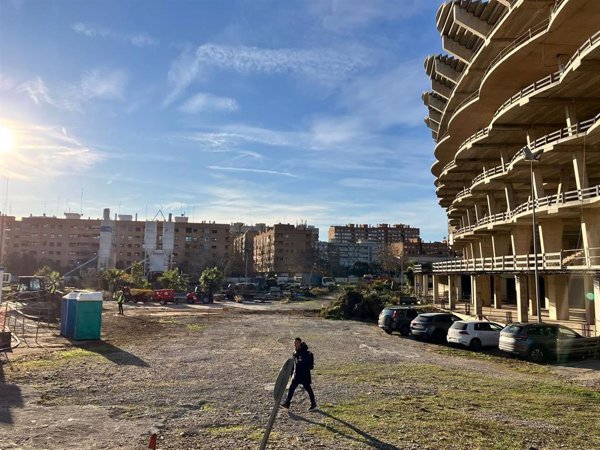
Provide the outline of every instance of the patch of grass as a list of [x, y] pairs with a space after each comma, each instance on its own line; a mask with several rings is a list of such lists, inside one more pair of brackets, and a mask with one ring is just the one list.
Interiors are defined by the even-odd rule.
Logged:
[[493, 362], [519, 372], [533, 374], [551, 374], [551, 370], [546, 366], [530, 363], [526, 361], [508, 357], [495, 355], [484, 352], [476, 352], [466, 349], [447, 347], [437, 347], [434, 352], [442, 355], [446, 355], [456, 357], [460, 357], [468, 359]]
[[328, 441], [340, 443], [341, 448], [357, 444], [375, 447], [401, 443], [409, 447], [429, 442], [433, 448], [461, 449], [466, 448], [496, 449], [517, 448], [600, 448], [600, 428], [594, 425], [600, 412], [600, 392], [568, 384], [543, 373], [530, 377], [524, 374], [514, 378], [482, 372], [443, 368], [428, 364], [402, 363], [385, 365], [366, 363], [353, 363], [331, 368], [322, 368], [319, 372], [320, 383], [349, 384], [355, 392], [363, 394], [344, 403], [321, 406], [324, 419], [321, 424], [314, 425], [310, 431]]
[[206, 324], [196, 323], [189, 323], [185, 325], [188, 330], [196, 332], [200, 332], [206, 329], [207, 327], [207, 325]]
[[70, 362], [72, 360], [91, 358], [99, 361], [105, 359], [102, 355], [101, 349], [98, 351], [92, 351], [81, 348], [76, 348], [74, 349], [54, 352], [42, 358], [30, 359], [22, 359], [18, 360], [13, 363], [20, 368], [24, 369], [45, 368], [59, 367]]
[[252, 432], [256, 431], [254, 428], [246, 425], [226, 425], [222, 426], [209, 427], [207, 430], [210, 434], [217, 436], [222, 437], [230, 435], [242, 435], [247, 436]]

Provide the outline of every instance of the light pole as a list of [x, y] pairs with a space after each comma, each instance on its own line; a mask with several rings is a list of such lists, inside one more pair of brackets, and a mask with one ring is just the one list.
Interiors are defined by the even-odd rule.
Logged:
[[534, 187], [534, 183], [533, 162], [538, 162], [541, 158], [543, 151], [542, 149], [534, 153], [527, 146], [521, 149], [525, 160], [530, 162], [530, 180], [531, 188], [532, 210], [533, 245], [534, 259], [535, 296], [536, 302], [538, 323], [542, 323], [541, 314], [541, 308], [539, 290], [538, 265], [537, 262], [537, 235], [536, 212], [536, 206], [537, 198]]

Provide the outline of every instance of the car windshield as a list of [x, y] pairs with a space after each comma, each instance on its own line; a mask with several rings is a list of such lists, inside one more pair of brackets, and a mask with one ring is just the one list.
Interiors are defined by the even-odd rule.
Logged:
[[430, 322], [433, 320], [434, 316], [423, 315], [419, 315], [415, 320], [417, 320], [423, 322]]
[[467, 328], [467, 324], [466, 322], [458, 321], [451, 326], [452, 329], [459, 330], [466, 330]]

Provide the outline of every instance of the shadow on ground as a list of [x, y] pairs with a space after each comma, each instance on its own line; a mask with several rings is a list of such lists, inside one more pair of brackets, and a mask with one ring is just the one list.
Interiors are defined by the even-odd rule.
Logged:
[[7, 384], [5, 381], [5, 377], [4, 370], [7, 365], [0, 359], [0, 423], [11, 424], [13, 423], [13, 418], [11, 412], [11, 408], [19, 408], [24, 406], [21, 390], [16, 384]]
[[[331, 419], [341, 427], [338, 428], [335, 426], [330, 425], [311, 420], [305, 417], [290, 412], [289, 414], [292, 419], [309, 423], [323, 428], [341, 437], [364, 444], [376, 449], [389, 450], [399, 450], [399, 448], [391, 444], [383, 442], [352, 424], [344, 420], [338, 418], [322, 410], [316, 410], [315, 413]], [[350, 434], [342, 430], [342, 426], [348, 428], [360, 436], [360, 438]]]
[[82, 343], [76, 343], [75, 347], [83, 349], [87, 351], [95, 353], [118, 365], [128, 365], [140, 367], [151, 367], [148, 363], [141, 358], [110, 343], [102, 340], [93, 341]]

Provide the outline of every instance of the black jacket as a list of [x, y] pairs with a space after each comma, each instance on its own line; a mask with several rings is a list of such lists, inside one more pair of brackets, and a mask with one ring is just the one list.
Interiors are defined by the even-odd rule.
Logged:
[[293, 379], [300, 383], [311, 383], [311, 369], [310, 365], [308, 347], [305, 342], [301, 342], [301, 347], [299, 351], [295, 351], [293, 355], [295, 364], [294, 368], [294, 372]]

